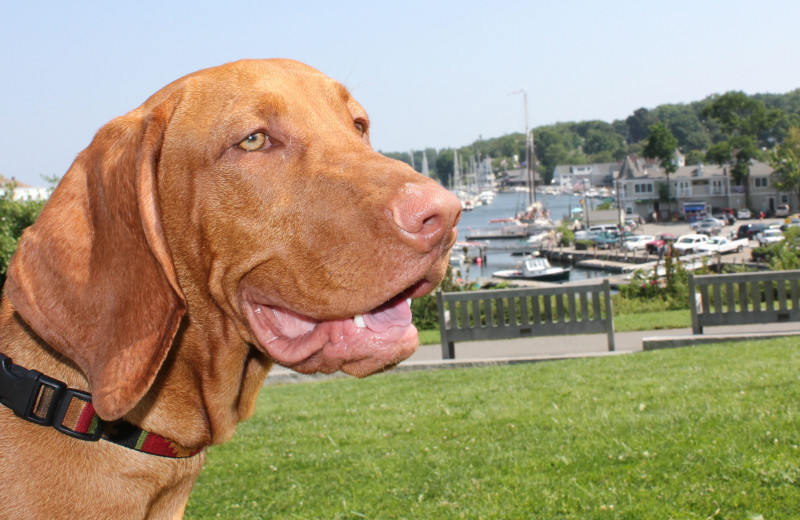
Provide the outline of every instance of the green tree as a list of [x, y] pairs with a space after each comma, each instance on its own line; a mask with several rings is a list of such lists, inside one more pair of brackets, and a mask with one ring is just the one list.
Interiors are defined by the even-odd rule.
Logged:
[[776, 138], [773, 134], [775, 124], [781, 116], [779, 109], [767, 109], [762, 100], [748, 97], [744, 92], [733, 92], [712, 96], [709, 103], [702, 109], [702, 116], [718, 122], [723, 139], [711, 146], [706, 154], [707, 159], [721, 166], [730, 165], [733, 178], [740, 184], [744, 185], [745, 198], [747, 207], [751, 206], [749, 179], [749, 171], [751, 161], [764, 158], [759, 147], [768, 145]]
[[646, 157], [660, 160], [660, 166], [664, 169], [666, 174], [667, 198], [668, 208], [671, 214], [671, 203], [669, 202], [670, 182], [670, 174], [677, 172], [677, 165], [674, 159], [678, 141], [664, 123], [660, 122], [650, 126], [643, 153]]
[[604, 130], [598, 129], [590, 129], [585, 135], [583, 149], [586, 154], [592, 156], [593, 162], [610, 162], [622, 159], [625, 155], [624, 139], [621, 136], [609, 129]]
[[678, 141], [677, 147], [682, 151], [687, 152], [693, 150], [705, 150], [710, 146], [711, 142], [710, 134], [701, 121], [698, 115], [697, 110], [690, 105], [680, 104], [675, 105], [662, 105], [653, 111], [657, 116], [659, 121], [663, 122], [667, 126]]
[[9, 262], [16, 249], [23, 230], [35, 221], [44, 205], [44, 201], [17, 201], [13, 199], [14, 190], [13, 185], [5, 187], [0, 199], [0, 282], [4, 283]]
[[769, 153], [769, 162], [773, 169], [772, 179], [775, 186], [778, 190], [788, 192], [796, 192], [800, 201], [800, 128], [796, 127], [789, 128], [788, 134], [783, 143]]
[[657, 116], [652, 112], [645, 108], [640, 108], [632, 112], [634, 113], [625, 120], [626, 133], [626, 137], [629, 144], [636, 143], [642, 141], [647, 137], [649, 127], [658, 121]]
[[439, 152], [435, 161], [435, 168], [440, 181], [443, 186], [447, 187], [449, 186], [453, 175], [454, 163], [454, 150], [450, 149], [446, 149]]

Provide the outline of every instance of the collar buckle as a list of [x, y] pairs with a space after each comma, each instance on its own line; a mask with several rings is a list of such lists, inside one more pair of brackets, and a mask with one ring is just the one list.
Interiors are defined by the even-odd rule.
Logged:
[[64, 383], [46, 376], [35, 370], [27, 370], [15, 367], [7, 356], [0, 354], [0, 402], [11, 408], [16, 415], [31, 422], [46, 426], [52, 426], [57, 406], [52, 406], [59, 403], [67, 387]]

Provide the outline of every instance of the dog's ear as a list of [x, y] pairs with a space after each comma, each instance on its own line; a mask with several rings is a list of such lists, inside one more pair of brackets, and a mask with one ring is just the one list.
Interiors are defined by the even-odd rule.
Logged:
[[51, 196], [34, 225], [26, 230], [10, 263], [5, 290], [11, 302], [28, 325], [54, 349], [75, 362], [88, 378], [95, 408], [102, 419], [111, 420], [121, 417], [140, 401], [152, 384], [168, 352], [185, 311], [186, 305], [161, 226], [156, 179], [163, 136], [179, 96], [172, 95], [151, 108], [146, 105], [105, 125], [75, 161]]

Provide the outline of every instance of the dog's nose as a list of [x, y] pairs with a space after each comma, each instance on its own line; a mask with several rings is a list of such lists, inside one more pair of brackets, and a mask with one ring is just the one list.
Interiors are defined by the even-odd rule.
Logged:
[[407, 183], [401, 188], [400, 193], [390, 204], [390, 209], [393, 219], [405, 241], [417, 252], [425, 254], [435, 250], [444, 240], [449, 248], [455, 240], [455, 227], [460, 219], [461, 211], [461, 203], [454, 195], [435, 182], [430, 182], [425, 184]]

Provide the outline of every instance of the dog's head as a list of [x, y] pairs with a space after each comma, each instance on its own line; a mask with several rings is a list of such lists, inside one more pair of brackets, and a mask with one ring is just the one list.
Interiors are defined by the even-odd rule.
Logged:
[[209, 315], [222, 316], [241, 342], [254, 345], [277, 362], [303, 372], [342, 370], [362, 377], [403, 360], [416, 349], [417, 339], [406, 300], [430, 292], [443, 278], [460, 211], [458, 200], [437, 184], [374, 151], [369, 144], [370, 124], [365, 111], [343, 86], [308, 66], [284, 60], [238, 62], [197, 72], [167, 86], [134, 111], [107, 124], [72, 165], [35, 224], [25, 234], [10, 265], [6, 293], [22, 317], [51, 346], [76, 362], [88, 377], [97, 411], [106, 419], [118, 418], [137, 403], [154, 381], [187, 309], [190, 321], [202, 323]]

